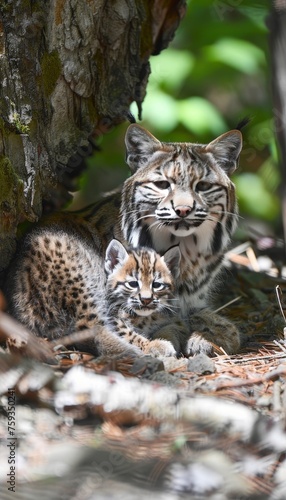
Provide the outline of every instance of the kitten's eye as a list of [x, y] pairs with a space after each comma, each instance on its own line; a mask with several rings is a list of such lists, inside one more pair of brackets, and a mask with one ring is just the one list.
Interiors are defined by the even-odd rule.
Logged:
[[130, 281], [126, 281], [125, 283], [125, 286], [130, 289], [136, 289], [140, 286], [139, 285], [138, 281], [134, 280]]
[[212, 186], [213, 185], [209, 182], [205, 181], [199, 181], [196, 186], [196, 191], [203, 191], [201, 192], [209, 190]]
[[163, 283], [156, 281], [154, 281], [152, 285], [153, 286], [153, 290], [154, 289], [157, 291], [163, 290], [165, 287]]
[[169, 188], [170, 187], [170, 183], [168, 181], [164, 180], [160, 181], [156, 181], [152, 183], [158, 188], [164, 190]]

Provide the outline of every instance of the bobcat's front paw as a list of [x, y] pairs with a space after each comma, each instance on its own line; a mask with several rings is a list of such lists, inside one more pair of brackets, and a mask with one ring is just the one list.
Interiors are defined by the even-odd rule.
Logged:
[[151, 341], [150, 341], [146, 347], [144, 349], [144, 354], [149, 354], [155, 357], [165, 357], [176, 356], [176, 351], [172, 343], [169, 341], [161, 339], [156, 339]]
[[214, 351], [214, 347], [211, 341], [206, 339], [201, 333], [197, 332], [193, 332], [187, 344], [187, 355], [191, 355], [192, 356], [202, 353], [206, 354], [206, 355], [210, 356], [212, 355]]
[[218, 314], [203, 310], [190, 316], [190, 325], [192, 333], [187, 344], [187, 355], [195, 355], [201, 353], [208, 355], [213, 355], [215, 348], [221, 348], [229, 354], [234, 354], [240, 349], [240, 335], [235, 325], [225, 318], [218, 315]]

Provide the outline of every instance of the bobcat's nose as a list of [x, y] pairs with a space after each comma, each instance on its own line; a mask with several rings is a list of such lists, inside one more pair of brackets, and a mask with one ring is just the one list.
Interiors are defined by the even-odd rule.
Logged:
[[190, 206], [181, 205], [177, 205], [179, 206], [175, 207], [175, 213], [176, 213], [178, 217], [184, 218], [188, 216], [190, 213], [192, 209]]
[[142, 305], [147, 306], [153, 301], [152, 295], [151, 297], [143, 297], [141, 296], [140, 298]]

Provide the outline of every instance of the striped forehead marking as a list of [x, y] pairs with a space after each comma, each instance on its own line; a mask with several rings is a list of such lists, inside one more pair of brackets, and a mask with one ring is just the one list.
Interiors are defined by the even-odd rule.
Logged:
[[169, 160], [161, 164], [156, 170], [160, 175], [164, 174], [167, 178], [172, 180], [174, 184], [189, 185], [193, 181], [204, 177], [210, 174], [211, 170], [209, 166], [207, 161], [200, 161], [200, 159], [182, 154], [173, 159]]
[[133, 255], [137, 265], [137, 271], [143, 281], [147, 281], [153, 276], [154, 276], [156, 266], [157, 258], [155, 252], [149, 251], [151, 252], [141, 251], [138, 253], [134, 252]]

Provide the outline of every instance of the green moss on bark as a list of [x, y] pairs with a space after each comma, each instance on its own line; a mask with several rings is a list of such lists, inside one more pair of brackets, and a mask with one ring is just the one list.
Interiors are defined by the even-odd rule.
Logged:
[[14, 224], [19, 212], [21, 203], [23, 199], [23, 181], [17, 176], [9, 159], [4, 156], [0, 156], [0, 210], [1, 214], [0, 221], [0, 230], [9, 231], [9, 228]]
[[54, 52], [44, 54], [41, 60], [41, 68], [42, 72], [41, 77], [44, 92], [47, 97], [51, 95], [56, 85], [57, 80], [61, 74], [61, 62], [58, 54], [55, 50]]

